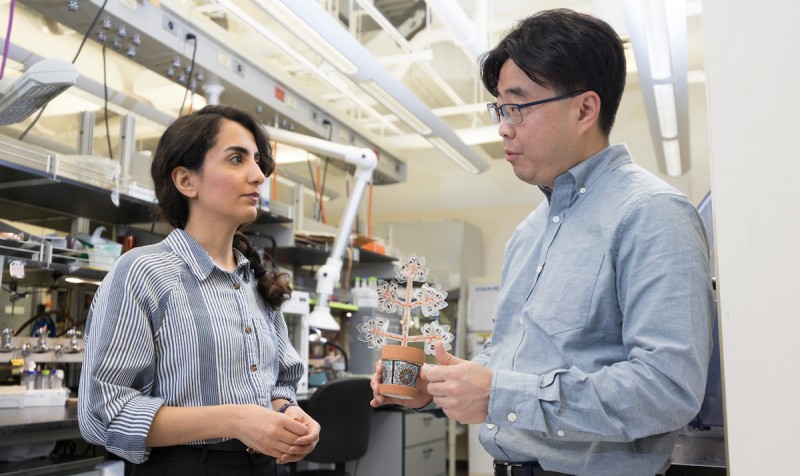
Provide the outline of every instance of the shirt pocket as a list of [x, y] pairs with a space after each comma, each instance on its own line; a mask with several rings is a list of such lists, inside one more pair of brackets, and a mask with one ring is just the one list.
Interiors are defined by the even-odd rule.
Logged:
[[558, 263], [548, 263], [542, 273], [533, 297], [532, 308], [534, 321], [551, 336], [557, 334], [586, 327], [588, 320], [593, 296], [598, 283], [598, 279], [605, 255], [580, 254], [571, 256], [568, 262]]

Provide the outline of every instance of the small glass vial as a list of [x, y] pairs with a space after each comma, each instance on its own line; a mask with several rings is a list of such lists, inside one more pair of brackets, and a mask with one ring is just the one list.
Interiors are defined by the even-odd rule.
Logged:
[[50, 389], [51, 387], [51, 372], [49, 369], [45, 369], [41, 371], [41, 385], [37, 388], [44, 389]]
[[64, 370], [60, 369], [56, 369], [51, 372], [51, 386], [50, 388], [54, 389], [58, 389], [62, 388], [63, 384], [64, 376]]
[[35, 388], [36, 372], [31, 370], [25, 370], [21, 372], [21, 384], [28, 390], [32, 390]]

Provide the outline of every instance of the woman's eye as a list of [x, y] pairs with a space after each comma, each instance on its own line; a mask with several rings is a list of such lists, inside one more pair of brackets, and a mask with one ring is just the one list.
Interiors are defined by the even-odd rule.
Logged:
[[231, 161], [236, 163], [240, 163], [242, 162], [242, 158], [241, 155], [232, 155], [230, 159]]

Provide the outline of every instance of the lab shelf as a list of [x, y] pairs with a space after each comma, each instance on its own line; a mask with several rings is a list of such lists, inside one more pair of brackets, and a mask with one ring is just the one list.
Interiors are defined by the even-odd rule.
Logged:
[[[330, 253], [330, 246], [316, 245], [312, 245], [301, 243], [296, 243], [295, 246], [287, 247], [278, 247], [276, 251], [276, 260], [281, 263], [290, 263], [296, 266], [307, 266], [324, 265]], [[360, 263], [389, 263], [396, 260], [397, 258], [368, 251], [363, 249], [351, 248], [354, 253], [354, 261]], [[348, 259], [345, 254], [344, 260]]]
[[[81, 217], [107, 224], [151, 223], [160, 220], [153, 201], [131, 196], [122, 192], [128, 190], [124, 181], [120, 184], [115, 182], [119, 171], [119, 162], [99, 157], [69, 156], [62, 155], [0, 135], [0, 213], [0, 218], [32, 224], [65, 231], [70, 231], [72, 218]], [[256, 223], [290, 223], [293, 219], [294, 210], [292, 206], [278, 202], [272, 202], [263, 206]], [[115, 187], [120, 191], [118, 205], [111, 200]]]

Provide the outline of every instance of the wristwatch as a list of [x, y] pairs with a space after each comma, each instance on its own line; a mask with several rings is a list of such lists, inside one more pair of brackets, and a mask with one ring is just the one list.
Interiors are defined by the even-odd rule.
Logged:
[[279, 409], [278, 412], [283, 413], [290, 407], [293, 406], [297, 406], [297, 403], [287, 402], [288, 403], [284, 403]]

